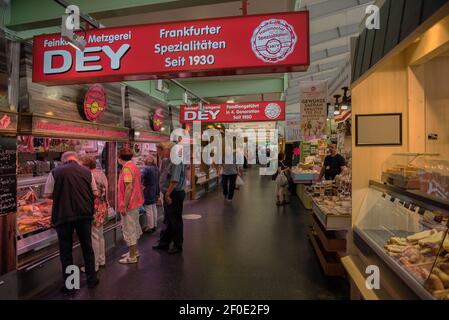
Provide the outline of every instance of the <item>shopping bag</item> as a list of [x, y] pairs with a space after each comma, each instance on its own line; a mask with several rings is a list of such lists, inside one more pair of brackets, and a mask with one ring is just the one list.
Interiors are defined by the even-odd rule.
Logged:
[[280, 187], [284, 187], [288, 185], [288, 180], [284, 172], [282, 172], [279, 174], [278, 175], [276, 179], [276, 182]]
[[243, 179], [239, 176], [237, 176], [236, 182], [236, 186], [244, 186], [244, 183]]

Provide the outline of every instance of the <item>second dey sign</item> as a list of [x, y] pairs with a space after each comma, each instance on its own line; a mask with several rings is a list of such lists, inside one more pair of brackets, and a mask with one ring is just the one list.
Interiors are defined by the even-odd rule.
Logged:
[[221, 122], [225, 123], [236, 122], [270, 121], [281, 121], [285, 120], [285, 101], [273, 101], [269, 102], [255, 102], [237, 103], [215, 104], [206, 104], [201, 107], [198, 105], [180, 105], [180, 123], [189, 123], [195, 121], [212, 122], [216, 123]]
[[203, 76], [305, 71], [309, 64], [309, 16], [307, 11], [298, 12], [223, 18], [156, 24], [140, 25], [89, 30], [80, 35], [84, 36], [87, 44], [85, 50], [81, 51], [74, 48], [58, 34], [36, 36], [34, 40], [33, 55], [33, 81], [50, 85], [75, 83], [104, 82], [165, 78]]

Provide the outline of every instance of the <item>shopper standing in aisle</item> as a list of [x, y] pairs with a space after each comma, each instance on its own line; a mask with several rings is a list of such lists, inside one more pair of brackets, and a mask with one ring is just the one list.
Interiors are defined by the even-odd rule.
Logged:
[[[173, 254], [182, 252], [183, 238], [183, 219], [182, 221], [183, 204], [185, 197], [185, 191], [184, 191], [186, 182], [185, 175], [185, 166], [183, 163], [175, 164], [169, 160], [169, 164], [165, 167], [161, 173], [161, 190], [163, 194], [166, 225], [165, 229], [161, 233], [159, 243], [152, 248], [162, 250], [168, 250], [168, 253]], [[169, 142], [162, 145], [164, 156], [167, 157], [175, 144]]]
[[[69, 275], [66, 271], [68, 267], [74, 265], [72, 252], [73, 246], [73, 232], [76, 231], [82, 250], [87, 278], [87, 284], [89, 288], [95, 287], [99, 281], [96, 275], [95, 266], [95, 258], [91, 240], [92, 220], [94, 213], [94, 196], [97, 195], [97, 187], [91, 171], [79, 164], [76, 152], [67, 152], [62, 155], [61, 160], [63, 165], [52, 170], [47, 179], [44, 192], [46, 197], [53, 200], [52, 211], [52, 224], [55, 228], [58, 236], [60, 258], [62, 266], [62, 270], [64, 282]], [[66, 284], [62, 289], [63, 293], [74, 294], [76, 290], [68, 288]]]
[[288, 194], [289, 180], [287, 176], [290, 169], [289, 167], [285, 165], [284, 160], [284, 155], [279, 153], [278, 158], [278, 168], [276, 173], [274, 174], [273, 179], [276, 184], [276, 195], [277, 199], [276, 206], [282, 206], [288, 204]]
[[143, 205], [144, 201], [141, 183], [141, 174], [139, 168], [132, 161], [133, 155], [132, 150], [125, 148], [120, 151], [118, 161], [123, 166], [119, 176], [118, 187], [118, 211], [121, 215], [121, 220], [123, 237], [129, 249], [128, 253], [124, 254], [119, 262], [123, 264], [134, 264], [138, 262], [139, 253], [138, 252], [138, 241], [142, 233], [139, 221], [139, 208]]
[[[98, 193], [94, 200], [94, 215], [92, 227], [92, 244], [95, 256], [95, 268], [97, 272], [100, 267], [104, 267], [106, 262], [104, 231], [103, 227], [108, 217], [108, 208], [109, 208], [107, 196], [108, 190], [108, 181], [106, 176], [102, 170], [96, 168], [96, 161], [95, 157], [89, 156], [84, 156], [81, 160], [82, 164], [89, 169], [90, 169], [97, 187]], [[85, 273], [85, 268], [80, 269]]]
[[329, 144], [328, 149], [329, 155], [325, 159], [320, 173], [319, 180], [321, 181], [324, 175], [326, 180], [334, 180], [336, 176], [346, 169], [346, 162], [344, 158], [337, 152], [337, 144]]
[[150, 155], [145, 160], [145, 167], [142, 172], [142, 184], [144, 188], [144, 205], [147, 217], [147, 225], [143, 231], [153, 233], [156, 231], [157, 227], [158, 212], [157, 211], [157, 200], [159, 196], [160, 191], [159, 186], [159, 171], [154, 157]]
[[223, 164], [221, 168], [221, 176], [224, 199], [229, 202], [232, 202], [234, 194], [234, 192], [236, 188], [236, 181], [238, 176], [241, 176], [242, 172], [241, 171], [241, 167], [236, 164]]

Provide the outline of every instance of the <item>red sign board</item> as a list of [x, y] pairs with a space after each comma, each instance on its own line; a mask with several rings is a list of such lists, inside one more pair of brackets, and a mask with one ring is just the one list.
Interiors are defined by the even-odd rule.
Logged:
[[285, 121], [285, 101], [273, 101], [271, 102], [253, 102], [243, 103], [221, 104], [215, 104], [203, 105], [201, 109], [199, 105], [180, 105], [180, 123], [188, 123], [196, 121], [219, 123], [240, 122], [267, 121]]
[[100, 118], [105, 111], [107, 106], [106, 96], [106, 92], [101, 84], [96, 84], [91, 86], [90, 86], [88, 90], [85, 95], [84, 104], [84, 112], [87, 120], [91, 121], [95, 121]]
[[33, 55], [33, 81], [48, 84], [61, 84], [116, 81], [199, 76], [227, 75], [303, 71], [307, 70], [309, 63], [309, 15], [307, 11], [297, 12], [222, 18], [166, 23], [129, 26], [89, 30], [79, 34], [85, 37], [87, 45], [84, 51], [76, 50], [58, 34], [36, 36], [34, 40]]
[[151, 112], [150, 113], [150, 125], [151, 129], [155, 131], [159, 131], [162, 129], [164, 122], [164, 109], [162, 108], [157, 108], [157, 109]]

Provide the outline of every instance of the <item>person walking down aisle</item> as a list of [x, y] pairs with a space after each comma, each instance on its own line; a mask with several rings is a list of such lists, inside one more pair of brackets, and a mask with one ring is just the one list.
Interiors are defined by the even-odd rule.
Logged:
[[330, 144], [328, 148], [329, 154], [325, 159], [320, 173], [319, 180], [321, 181], [324, 175], [326, 180], [334, 180], [336, 176], [346, 169], [346, 162], [343, 156], [337, 153], [337, 144]]
[[234, 192], [236, 189], [236, 184], [237, 176], [241, 176], [241, 167], [236, 164], [223, 164], [221, 168], [221, 175], [223, 194], [226, 201], [231, 202], [232, 202], [233, 196], [234, 196]]
[[[165, 221], [166, 225], [165, 229], [161, 233], [159, 243], [152, 248], [160, 250], [168, 250], [168, 254], [174, 254], [182, 252], [183, 238], [183, 222], [182, 218], [183, 208], [183, 204], [185, 197], [185, 167], [183, 163], [175, 164], [169, 160], [169, 164], [164, 169], [161, 173], [160, 181], [162, 182], [161, 189], [163, 194], [164, 202]], [[167, 159], [174, 144], [173, 143], [163, 143], [163, 153]]]
[[[95, 256], [95, 268], [97, 272], [100, 267], [104, 267], [106, 262], [104, 232], [103, 228], [108, 216], [108, 201], [107, 197], [108, 187], [108, 181], [106, 176], [102, 170], [96, 168], [96, 158], [89, 156], [84, 156], [81, 160], [82, 164], [89, 169], [90, 169], [97, 187], [98, 193], [94, 200], [94, 215], [92, 227], [92, 244]], [[85, 272], [84, 266], [81, 271]]]
[[154, 157], [150, 155], [145, 161], [145, 167], [142, 172], [142, 184], [144, 188], [144, 205], [147, 217], [147, 225], [143, 231], [153, 233], [157, 230], [157, 216], [158, 215], [157, 208], [157, 200], [159, 196], [160, 191], [159, 186], [159, 171], [156, 165]]
[[143, 205], [144, 201], [141, 183], [141, 174], [139, 168], [132, 162], [133, 154], [130, 149], [122, 149], [119, 154], [119, 163], [123, 166], [119, 176], [118, 187], [118, 211], [121, 215], [121, 220], [123, 237], [129, 249], [129, 252], [123, 255], [119, 263], [126, 264], [134, 264], [138, 262], [139, 253], [138, 252], [138, 240], [142, 234], [142, 232], [139, 221], [139, 208]]
[[283, 160], [285, 155], [279, 154], [278, 159], [278, 168], [277, 173], [273, 176], [273, 180], [275, 180], [276, 184], [276, 192], [277, 200], [276, 205], [278, 206], [282, 206], [288, 204], [288, 191], [289, 181], [287, 175], [289, 170], [290, 170], [288, 166], [286, 166]]
[[[73, 232], [76, 231], [82, 250], [84, 261], [88, 287], [93, 289], [99, 282], [95, 269], [95, 258], [91, 240], [92, 220], [94, 213], [94, 196], [97, 195], [97, 187], [91, 171], [79, 164], [76, 152], [67, 152], [62, 155], [61, 160], [63, 165], [52, 170], [47, 179], [44, 192], [47, 199], [53, 199], [52, 212], [52, 224], [55, 228], [58, 236], [59, 248], [64, 283], [68, 276], [65, 271], [74, 264], [72, 252], [73, 244]], [[62, 289], [63, 293], [71, 294], [75, 294], [75, 289], [70, 289], [65, 285]]]

